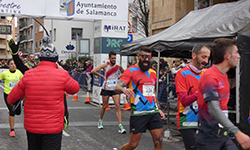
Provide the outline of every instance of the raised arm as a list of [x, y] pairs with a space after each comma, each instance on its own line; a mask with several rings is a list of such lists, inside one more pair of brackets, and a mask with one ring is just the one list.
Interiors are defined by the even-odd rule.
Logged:
[[101, 77], [105, 80], [107, 79], [104, 77], [105, 76], [97, 72], [100, 71], [102, 69], [106, 70], [104, 69], [107, 67], [107, 63], [103, 63], [105, 64], [102, 64], [99, 66], [93, 69], [91, 72], [93, 74]]
[[29, 70], [29, 68], [23, 64], [22, 60], [19, 58], [18, 53], [19, 43], [20, 43], [19, 41], [16, 45], [13, 39], [10, 39], [10, 41], [8, 43], [9, 48], [11, 52], [14, 62], [17, 68], [18, 69], [24, 74], [25, 71]]

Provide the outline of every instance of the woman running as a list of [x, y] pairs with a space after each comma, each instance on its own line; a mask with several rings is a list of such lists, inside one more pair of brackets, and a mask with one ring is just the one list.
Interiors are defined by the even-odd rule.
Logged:
[[16, 69], [16, 66], [13, 60], [14, 59], [11, 59], [7, 61], [7, 64], [9, 68], [9, 70], [3, 71], [0, 75], [0, 80], [4, 80], [4, 98], [7, 108], [8, 106], [9, 114], [9, 119], [10, 131], [10, 135], [11, 137], [15, 137], [14, 125], [15, 119], [15, 115], [20, 115], [21, 113], [21, 108], [20, 101], [18, 101], [15, 105], [11, 105], [7, 103], [7, 99], [8, 95], [11, 91], [14, 86], [20, 81], [23, 76], [23, 75], [20, 71]]

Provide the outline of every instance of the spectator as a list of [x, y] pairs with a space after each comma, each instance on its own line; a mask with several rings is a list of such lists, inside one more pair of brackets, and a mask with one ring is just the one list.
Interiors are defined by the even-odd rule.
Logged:
[[85, 63], [87, 63], [86, 67], [87, 65], [87, 69], [85, 73], [86, 73], [87, 83], [87, 89], [88, 87], [87, 91], [89, 91], [90, 93], [92, 85], [91, 84], [92, 76], [91, 72], [93, 68], [92, 62], [93, 61], [89, 60]]
[[65, 109], [64, 104], [64, 92], [66, 92], [73, 95], [79, 91], [79, 85], [73, 78], [69, 76], [68, 72], [62, 69], [57, 69], [56, 61], [58, 60], [58, 55], [55, 48], [52, 44], [50, 38], [46, 36], [42, 40], [40, 54], [39, 58], [41, 62], [37, 68], [26, 71], [23, 77], [14, 88], [13, 88], [8, 97], [8, 103], [13, 105], [17, 101], [25, 96], [26, 96], [24, 108], [24, 126], [26, 130], [28, 142], [28, 150], [49, 149], [57, 150], [61, 149], [62, 132], [64, 125], [64, 113]]
[[155, 70], [157, 73], [157, 63], [158, 65], [157, 61], [153, 60], [151, 62], [151, 68]]
[[163, 69], [164, 69], [169, 66], [167, 61], [163, 60], [165, 59], [160, 59], [160, 70]]
[[180, 61], [178, 60], [177, 60], [173, 63], [171, 71], [172, 77], [176, 77], [175, 76], [180, 69], [183, 68], [184, 68]]
[[38, 66], [35, 64], [35, 55], [32, 53], [31, 52], [28, 56], [28, 62], [24, 64], [29, 68], [34, 68]]
[[180, 58], [180, 61], [183, 68], [186, 66], [187, 60], [183, 58]]

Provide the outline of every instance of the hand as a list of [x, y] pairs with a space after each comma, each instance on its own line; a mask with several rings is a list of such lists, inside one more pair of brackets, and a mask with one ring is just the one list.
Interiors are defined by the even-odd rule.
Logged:
[[133, 97], [134, 93], [131, 89], [127, 88], [123, 88], [122, 92], [127, 96], [129, 97]]
[[166, 119], [165, 118], [165, 114], [161, 111], [163, 110], [158, 109], [159, 112], [162, 120]]
[[243, 149], [249, 149], [250, 147], [250, 137], [239, 130], [235, 135], [234, 135], [236, 139]]
[[106, 79], [103, 75], [103, 80], [106, 81]]
[[8, 42], [8, 45], [12, 55], [17, 55], [19, 47], [20, 41], [16, 44], [18, 45], [16, 45], [13, 39], [9, 39], [11, 40]]
[[57, 61], [56, 64], [58, 69], [63, 69], [62, 66], [59, 65]]

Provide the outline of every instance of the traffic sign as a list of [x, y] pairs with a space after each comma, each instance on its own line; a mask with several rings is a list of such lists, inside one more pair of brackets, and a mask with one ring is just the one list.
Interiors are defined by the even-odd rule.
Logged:
[[18, 54], [21, 58], [22, 57], [24, 53], [21, 51], [19, 51]]
[[127, 42], [132, 42], [133, 40], [133, 35], [129, 33], [127, 38]]

